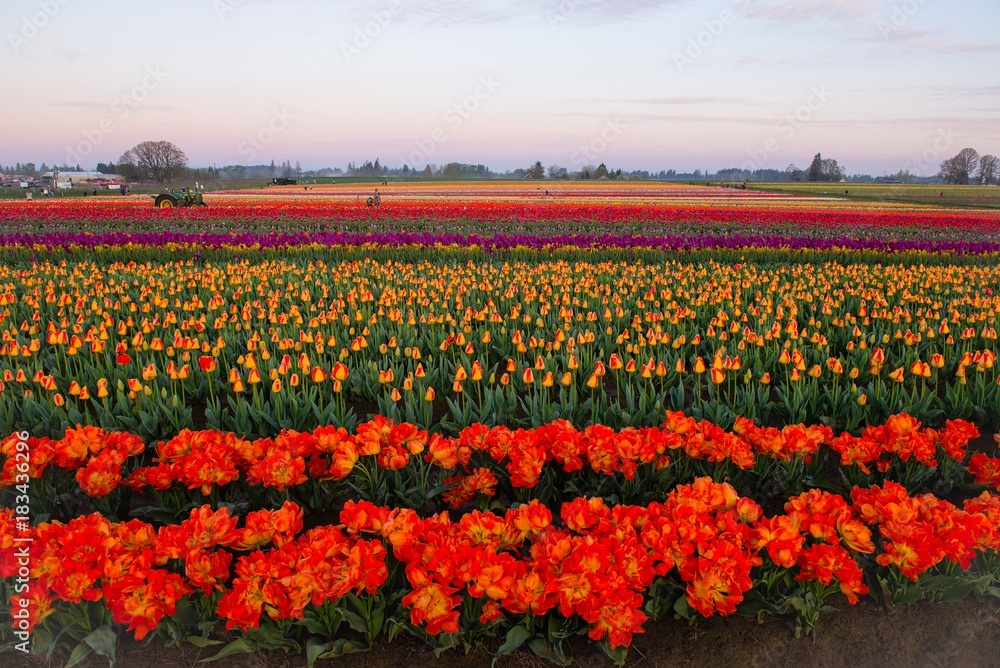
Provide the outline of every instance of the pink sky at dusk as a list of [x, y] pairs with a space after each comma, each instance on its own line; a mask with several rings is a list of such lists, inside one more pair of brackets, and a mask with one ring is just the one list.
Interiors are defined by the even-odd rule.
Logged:
[[0, 61], [6, 76], [0, 163], [80, 161], [85, 167], [113, 160], [138, 141], [166, 138], [184, 149], [193, 165], [260, 164], [288, 159], [310, 169], [378, 158], [388, 165], [458, 162], [483, 163], [496, 170], [524, 167], [537, 160], [576, 169], [591, 161], [625, 169], [714, 170], [735, 165], [783, 169], [792, 162], [805, 166], [816, 152], [838, 159], [849, 173], [936, 172], [939, 161], [970, 145], [982, 153], [1000, 153], [1000, 37], [1000, 4], [986, 0], [832, 0], [824, 3], [783, 0], [654, 1], [522, 0], [473, 2], [404, 0], [324, 3], [259, 0], [156, 0], [139, 3], [108, 0], [7, 0], [2, 11]]

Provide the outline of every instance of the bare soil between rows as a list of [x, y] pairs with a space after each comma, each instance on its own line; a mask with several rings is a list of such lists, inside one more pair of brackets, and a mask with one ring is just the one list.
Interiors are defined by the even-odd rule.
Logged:
[[[794, 638], [794, 627], [788, 620], [770, 619], [761, 624], [743, 617], [704, 619], [691, 624], [673, 619], [646, 624], [646, 633], [636, 636], [626, 664], [630, 667], [662, 667], [715, 668], [720, 666], [751, 667], [815, 666], [825, 668], [985, 668], [1000, 666], [1000, 601], [979, 602], [971, 598], [963, 602], [939, 605], [923, 603], [890, 611], [875, 605], [844, 606], [822, 617], [815, 638]], [[159, 639], [146, 643], [124, 642], [119, 651], [118, 665], [127, 668], [190, 668], [201, 665], [223, 668], [299, 668], [306, 665], [305, 657], [268, 652], [232, 657], [209, 664], [197, 663], [216, 652], [218, 648], [201, 649], [188, 645], [178, 649], [166, 648]], [[423, 668], [427, 667], [474, 668], [491, 666], [493, 648], [481, 647], [467, 655], [460, 651], [443, 654], [440, 658], [417, 640], [404, 639], [391, 643], [378, 643], [373, 651], [316, 663], [327, 668]], [[614, 665], [586, 638], [574, 638], [566, 651], [577, 667], [600, 668]], [[528, 667], [539, 668], [552, 665], [525, 651], [497, 660], [498, 668]], [[8, 654], [0, 655], [0, 666], [36, 668], [45, 662]], [[83, 664], [87, 668], [107, 666], [106, 660], [93, 657]]]

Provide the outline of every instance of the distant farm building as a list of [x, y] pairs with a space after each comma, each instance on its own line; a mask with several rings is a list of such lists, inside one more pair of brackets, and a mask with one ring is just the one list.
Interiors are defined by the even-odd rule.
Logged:
[[122, 179], [114, 175], [104, 174], [97, 172], [84, 171], [80, 172], [74, 171], [56, 171], [43, 173], [41, 180], [43, 186], [59, 189], [69, 189], [75, 187], [106, 189], [119, 189], [123, 183]]

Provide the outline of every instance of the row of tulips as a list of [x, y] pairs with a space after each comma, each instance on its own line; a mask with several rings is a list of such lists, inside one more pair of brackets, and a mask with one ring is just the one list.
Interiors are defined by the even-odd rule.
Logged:
[[1000, 230], [1000, 217], [989, 211], [909, 209], [892, 205], [885, 207], [856, 203], [840, 209], [832, 206], [812, 207], [802, 201], [698, 204], [641, 202], [619, 203], [613, 201], [540, 203], [529, 201], [389, 201], [375, 212], [352, 201], [303, 202], [258, 200], [242, 202], [237, 198], [217, 198], [210, 207], [160, 212], [141, 200], [62, 200], [43, 203], [0, 202], [0, 222], [13, 233], [40, 234], [81, 230], [96, 235], [134, 231], [172, 234], [174, 239], [183, 238], [185, 230], [205, 230], [211, 233], [264, 233], [283, 230], [316, 232], [325, 229], [388, 230], [426, 227], [450, 234], [467, 230], [489, 237], [500, 228], [533, 233], [564, 233], [571, 230], [655, 230], [681, 227], [692, 231], [725, 225], [754, 232], [808, 230], [812, 237], [822, 237], [825, 230], [844, 236], [875, 236], [880, 233], [921, 231], [938, 236], [959, 230], [968, 239], [994, 237]]
[[[910, 415], [894, 415], [886, 424], [866, 428], [861, 436], [838, 435], [825, 426], [760, 427], [741, 417], [732, 431], [670, 411], [661, 427], [615, 430], [598, 424], [579, 430], [562, 420], [532, 430], [473, 425], [451, 439], [381, 417], [359, 425], [353, 434], [343, 428], [323, 427], [311, 432], [283, 432], [274, 438], [249, 439], [217, 431], [184, 432], [155, 446], [155, 458], [138, 436], [90, 427], [70, 428], [62, 439], [8, 437], [0, 446], [3, 463], [0, 486], [14, 493], [19, 485], [35, 483], [31, 509], [36, 516], [75, 512], [67, 500], [75, 497], [114, 518], [130, 512], [133, 493], [155, 496], [156, 505], [146, 510], [172, 518], [203, 502], [266, 505], [291, 497], [313, 511], [327, 510], [349, 494], [380, 504], [402, 505], [425, 513], [444, 505], [457, 510], [477, 500], [482, 508], [504, 503], [536, 500], [552, 505], [577, 496], [600, 496], [617, 502], [646, 503], [665, 498], [675, 486], [701, 476], [732, 481], [758, 498], [786, 495], [809, 487], [842, 488], [897, 480], [909, 489], [945, 492], [969, 483], [1000, 488], [1000, 460], [981, 452], [969, 455], [967, 447], [980, 433], [967, 421], [948, 421], [941, 430], [925, 428]], [[839, 456], [840, 469], [831, 477], [827, 462]]]
[[350, 427], [377, 405], [379, 413], [450, 434], [477, 421], [528, 427], [559, 419], [618, 427], [655, 425], [664, 406], [729, 426], [739, 414], [765, 422], [825, 422], [850, 431], [904, 411], [935, 424], [945, 417], [1000, 424], [1000, 368], [997, 364], [996, 324], [1000, 303], [1000, 266], [889, 266], [810, 264], [766, 268], [745, 264], [530, 262], [406, 263], [370, 260], [338, 262], [234, 262], [219, 266], [191, 262], [127, 263], [41, 263], [25, 269], [0, 268], [0, 431], [42, 428], [57, 436], [63, 425], [81, 423], [131, 431], [149, 439], [166, 438], [197, 424], [258, 436], [328, 424]]
[[666, 253], [704, 251], [755, 251], [768, 249], [796, 252], [821, 251], [850, 253], [867, 252], [898, 254], [936, 253], [996, 257], [1000, 252], [1000, 241], [923, 239], [913, 240], [858, 238], [839, 236], [823, 239], [805, 236], [743, 233], [713, 235], [704, 233], [690, 234], [625, 235], [602, 233], [543, 236], [496, 233], [489, 237], [452, 233], [413, 232], [397, 230], [383, 233], [343, 232], [289, 233], [285, 232], [229, 234], [189, 233], [155, 233], [125, 232], [95, 235], [77, 232], [63, 232], [52, 234], [13, 234], [5, 236], [0, 248], [10, 253], [31, 249], [32, 254], [87, 253], [114, 253], [123, 249], [146, 251], [166, 248], [193, 252], [202, 250], [244, 252], [293, 250], [303, 247], [314, 249], [344, 249], [390, 247], [422, 251], [457, 246], [490, 253], [505, 253], [528, 250], [549, 252], [571, 249], [578, 251], [654, 251]]
[[11, 511], [0, 512], [0, 571], [14, 629], [2, 633], [15, 641], [33, 631], [33, 651], [44, 654], [66, 646], [78, 660], [94, 649], [113, 660], [118, 635], [127, 630], [140, 640], [151, 634], [210, 647], [223, 627], [239, 634], [218, 656], [268, 649], [305, 650], [310, 661], [371, 647], [376, 638], [409, 631], [439, 650], [502, 636], [501, 654], [526, 644], [539, 655], [566, 664], [561, 639], [584, 632], [619, 662], [648, 619], [725, 615], [796, 615], [801, 629], [812, 630], [830, 598], [841, 593], [851, 605], [865, 595], [890, 605], [922, 599], [958, 600], [971, 594], [1000, 596], [1000, 497], [985, 493], [959, 507], [930, 495], [911, 496], [898, 484], [854, 489], [848, 498], [815, 489], [789, 499], [782, 513], [766, 516], [760, 506], [728, 485], [703, 478], [675, 489], [661, 504], [608, 507], [602, 500], [582, 498], [563, 504], [557, 518], [541, 503], [518, 505], [501, 514], [475, 511], [453, 521], [446, 513], [422, 519], [413, 511], [350, 501], [340, 510], [339, 523], [304, 530], [303, 511], [293, 503], [234, 517], [227, 508], [197, 507], [183, 522], [156, 527], [140, 520], [118, 523], [96, 514], [30, 527], [17, 526]]

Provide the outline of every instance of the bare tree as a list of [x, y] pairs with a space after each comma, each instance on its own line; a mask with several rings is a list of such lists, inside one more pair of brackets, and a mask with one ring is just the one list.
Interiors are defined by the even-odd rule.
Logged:
[[979, 156], [978, 152], [971, 148], [965, 148], [954, 157], [941, 163], [941, 167], [938, 176], [950, 184], [968, 185], [970, 181], [970, 176], [978, 164], [979, 160]]
[[804, 175], [803, 171], [793, 164], [789, 164], [785, 171], [786, 180], [799, 182], [803, 180]]
[[843, 170], [836, 159], [823, 159], [821, 167], [820, 178], [821, 181], [826, 181], [839, 182], [845, 175]]
[[166, 185], [184, 173], [188, 163], [186, 155], [173, 143], [166, 141], [146, 141], [135, 146], [124, 153], [119, 160], [118, 171], [129, 179], [143, 181], [153, 181]]
[[979, 183], [982, 185], [990, 185], [998, 180], [998, 176], [1000, 176], [1000, 158], [987, 154], [980, 157], [978, 168], [976, 175]]

